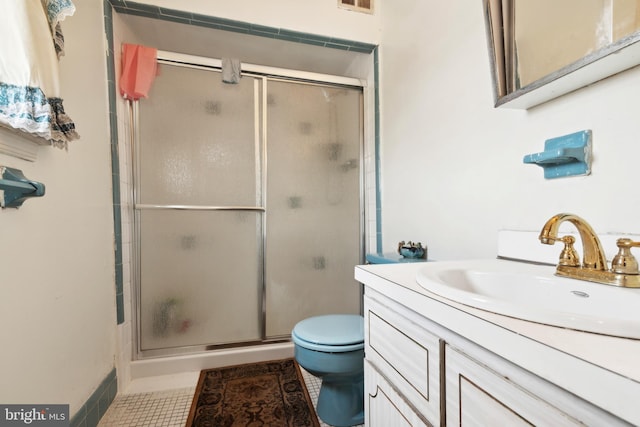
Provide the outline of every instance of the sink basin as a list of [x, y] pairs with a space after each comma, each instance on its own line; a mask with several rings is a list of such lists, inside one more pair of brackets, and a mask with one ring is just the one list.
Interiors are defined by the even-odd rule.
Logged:
[[623, 288], [554, 276], [555, 267], [495, 259], [483, 260], [457, 261], [426, 263], [417, 274], [417, 283], [425, 289], [444, 298], [479, 309], [528, 321], [583, 331], [627, 338], [640, 339], [640, 289]]

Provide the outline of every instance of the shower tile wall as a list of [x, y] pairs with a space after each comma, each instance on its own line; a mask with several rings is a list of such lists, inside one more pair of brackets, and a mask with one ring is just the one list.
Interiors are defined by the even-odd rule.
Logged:
[[[126, 101], [119, 94], [116, 100], [117, 124], [119, 141], [118, 146], [118, 152], [120, 171], [119, 175], [121, 212], [121, 236], [122, 258], [124, 314], [124, 322], [117, 326], [117, 341], [118, 345], [117, 362], [118, 381], [122, 389], [126, 388], [131, 379], [130, 370], [130, 363], [132, 359], [133, 347], [132, 270], [132, 232], [133, 222], [132, 189], [131, 138], [129, 108]], [[120, 64], [121, 51], [120, 47], [126, 38], [127, 42], [132, 42], [135, 38], [121, 21], [118, 14], [114, 12], [112, 19], [114, 29], [113, 33], [114, 43], [114, 64]], [[113, 84], [118, 87], [119, 76], [117, 76]]]
[[[364, 117], [365, 121], [364, 126], [364, 148], [363, 159], [364, 167], [365, 227], [365, 252], [368, 253], [378, 251], [381, 238], [379, 235], [379, 222], [378, 213], [379, 205], [378, 182], [379, 176], [377, 172], [377, 147], [379, 147], [379, 133], [377, 129], [378, 118], [379, 114], [377, 98], [378, 94], [378, 89], [377, 72], [373, 82], [364, 88]], [[377, 51], [374, 49], [374, 67], [377, 71]]]

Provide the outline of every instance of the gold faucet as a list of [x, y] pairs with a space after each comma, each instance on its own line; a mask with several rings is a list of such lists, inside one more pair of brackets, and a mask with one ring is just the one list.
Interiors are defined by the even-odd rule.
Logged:
[[[561, 213], [554, 216], [547, 221], [540, 232], [539, 240], [544, 244], [553, 244], [557, 241], [563, 242], [565, 246], [560, 256], [555, 275], [617, 286], [640, 288], [640, 276], [637, 262], [631, 253], [630, 248], [634, 246], [640, 246], [640, 242], [634, 242], [629, 239], [618, 239], [617, 244], [619, 252], [613, 260], [611, 270], [609, 270], [604, 251], [598, 237], [590, 225], [583, 219], [577, 215], [566, 213]], [[578, 230], [583, 245], [583, 259], [580, 263], [573, 245], [576, 239], [571, 236], [558, 237], [559, 225], [566, 221], [571, 222]]]

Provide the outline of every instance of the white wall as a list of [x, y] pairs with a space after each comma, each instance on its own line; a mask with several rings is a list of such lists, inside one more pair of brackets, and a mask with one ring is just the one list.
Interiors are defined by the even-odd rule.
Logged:
[[32, 163], [0, 154], [0, 165], [22, 169], [26, 176], [46, 184], [46, 196], [29, 200], [19, 209], [5, 209], [0, 212], [0, 252], [1, 280], [0, 314], [2, 351], [0, 355], [0, 403], [69, 403], [72, 416], [114, 367], [115, 341], [115, 304], [113, 222], [111, 195], [111, 170], [102, 2], [77, 1], [77, 13], [63, 23], [67, 55], [61, 59], [61, 90], [66, 111], [75, 122], [82, 139], [72, 142], [68, 152], [46, 146], [38, 148], [38, 160]]
[[[399, 240], [417, 240], [428, 244], [430, 257], [437, 260], [496, 256], [497, 229], [539, 230], [548, 218], [559, 212], [572, 212], [585, 218], [597, 232], [619, 232], [638, 233], [640, 229], [637, 161], [640, 157], [640, 145], [638, 141], [640, 102], [640, 68], [635, 68], [527, 111], [494, 109], [482, 6], [481, 2], [474, 0], [447, 2], [431, 0], [401, 0], [381, 3], [382, 31], [381, 55], [382, 175], [382, 214], [384, 250], [393, 250]], [[544, 180], [541, 167], [521, 163], [524, 155], [542, 151], [546, 139], [584, 129], [593, 130], [593, 163], [591, 176]]]

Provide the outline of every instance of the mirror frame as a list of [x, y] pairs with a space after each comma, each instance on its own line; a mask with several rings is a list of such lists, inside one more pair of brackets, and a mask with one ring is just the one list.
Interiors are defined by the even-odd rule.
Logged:
[[[640, 31], [635, 32], [568, 65], [529, 84], [508, 94], [505, 86], [509, 65], [505, 59], [505, 32], [513, 33], [509, 20], [505, 21], [501, 7], [495, 8], [501, 10], [491, 10], [495, 0], [483, 0], [486, 35], [488, 46], [495, 108], [527, 109], [538, 105], [599, 81], [640, 64]], [[496, 46], [495, 40], [500, 42], [501, 46]], [[500, 22], [496, 23], [497, 18]]]

